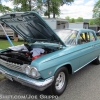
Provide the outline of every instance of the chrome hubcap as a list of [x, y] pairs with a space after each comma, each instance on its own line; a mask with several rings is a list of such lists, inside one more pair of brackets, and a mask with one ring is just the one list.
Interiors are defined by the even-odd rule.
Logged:
[[55, 86], [56, 90], [58, 90], [62, 89], [63, 85], [64, 87], [65, 79], [65, 73], [64, 72], [60, 72], [58, 75], [57, 79], [56, 80]]

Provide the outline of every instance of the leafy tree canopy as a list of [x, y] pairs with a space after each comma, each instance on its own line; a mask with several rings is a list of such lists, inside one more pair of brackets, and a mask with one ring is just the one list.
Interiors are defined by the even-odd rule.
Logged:
[[96, 23], [95, 24], [95, 19], [90, 19], [89, 21], [89, 25], [95, 25]]
[[83, 22], [83, 18], [81, 17], [76, 18], [78, 19], [72, 18], [71, 19], [69, 16], [65, 17], [65, 19], [69, 21], [71, 23], [79, 22]]
[[83, 22], [83, 18], [82, 17], [78, 17], [76, 20], [76, 22]]
[[94, 20], [97, 25], [100, 25], [100, 0], [98, 0], [95, 4], [93, 10], [93, 18], [96, 20]]
[[7, 6], [0, 4], [0, 12], [5, 13], [9, 11], [12, 11], [12, 9]]
[[[13, 1], [14, 6], [15, 4], [15, 9], [13, 10], [22, 11], [28, 11], [32, 10], [41, 11], [45, 14], [44, 15], [48, 16], [49, 19], [50, 17], [51, 13], [52, 14], [54, 19], [55, 17], [55, 16], [60, 14], [60, 10], [59, 7], [64, 4], [66, 3], [67, 5], [72, 3], [73, 2], [75, 1], [73, 0], [9, 0], [9, 1]], [[21, 7], [18, 7], [19, 4]], [[45, 2], [43, 3], [42, 1], [43, 1]], [[37, 1], [37, 5], [36, 3]]]

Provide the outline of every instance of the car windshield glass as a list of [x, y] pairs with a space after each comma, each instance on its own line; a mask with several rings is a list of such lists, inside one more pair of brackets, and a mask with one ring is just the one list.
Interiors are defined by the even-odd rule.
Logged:
[[79, 31], [73, 30], [58, 30], [54, 31], [56, 32], [63, 42], [67, 45], [75, 45], [76, 43], [76, 39], [78, 32]]

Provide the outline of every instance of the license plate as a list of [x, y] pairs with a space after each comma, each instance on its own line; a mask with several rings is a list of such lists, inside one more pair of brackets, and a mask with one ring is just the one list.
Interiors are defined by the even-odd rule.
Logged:
[[13, 81], [12, 77], [10, 75], [6, 75], [6, 79], [7, 78], [12, 81]]

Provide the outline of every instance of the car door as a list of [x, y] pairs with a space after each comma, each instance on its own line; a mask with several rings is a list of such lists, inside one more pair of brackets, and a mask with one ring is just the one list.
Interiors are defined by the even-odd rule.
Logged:
[[79, 48], [81, 53], [80, 58], [80, 67], [78, 68], [83, 67], [90, 62], [95, 58], [95, 53], [94, 55], [95, 48], [94, 50], [95, 46], [95, 43], [96, 39], [93, 34], [92, 32], [83, 32], [85, 33], [80, 33], [78, 40], [78, 48]]
[[[98, 57], [100, 53], [100, 39], [98, 38], [97, 37], [98, 36], [94, 36], [96, 37], [96, 41], [95, 40], [93, 45], [94, 47], [94, 52], [93, 55], [94, 53], [94, 57]], [[96, 35], [95, 32], [94, 35]]]

